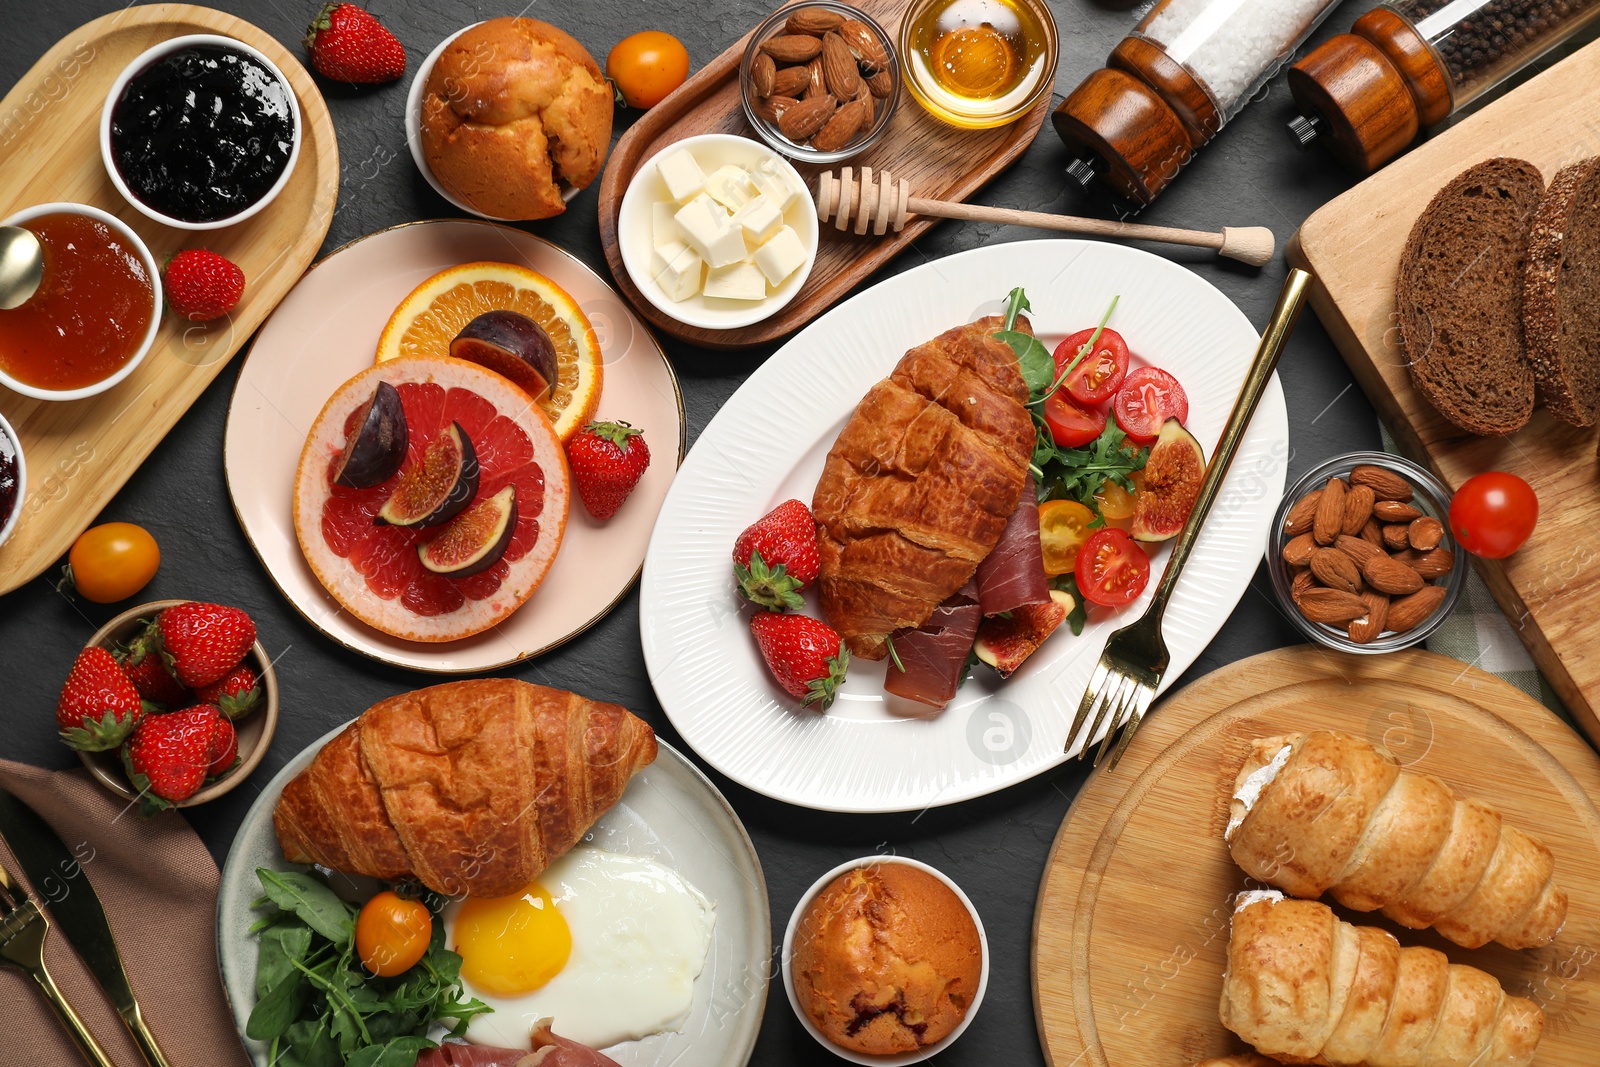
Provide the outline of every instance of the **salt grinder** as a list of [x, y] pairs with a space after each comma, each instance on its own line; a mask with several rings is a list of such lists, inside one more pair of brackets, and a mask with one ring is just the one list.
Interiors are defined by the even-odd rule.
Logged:
[[1111, 53], [1106, 67], [1091, 74], [1052, 114], [1057, 133], [1078, 154], [1066, 170], [1069, 176], [1086, 187], [1098, 177], [1124, 196], [1142, 205], [1153, 201], [1199, 148], [1206, 144], [1291, 57], [1339, 0], [1161, 0]]
[[1333, 38], [1302, 59], [1288, 73], [1288, 83], [1302, 113], [1289, 122], [1291, 136], [1301, 145], [1324, 143], [1335, 156], [1358, 173], [1371, 173], [1405, 149], [1417, 136], [1545, 54], [1600, 17], [1600, 0], [1398, 0], [1381, 5], [1357, 19], [1350, 32]]

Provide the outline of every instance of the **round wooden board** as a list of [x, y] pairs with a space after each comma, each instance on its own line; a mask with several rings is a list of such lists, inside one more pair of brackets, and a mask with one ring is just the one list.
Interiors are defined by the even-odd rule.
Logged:
[[1248, 886], [1222, 841], [1235, 774], [1251, 738], [1296, 730], [1337, 729], [1386, 745], [1411, 769], [1436, 775], [1462, 793], [1498, 807], [1512, 823], [1542, 839], [1555, 852], [1557, 877], [1571, 898], [1568, 922], [1553, 946], [1520, 953], [1495, 945], [1469, 952], [1427, 931], [1406, 931], [1375, 915], [1339, 911], [1345, 920], [1388, 928], [1406, 944], [1427, 944], [1496, 976], [1509, 991], [1536, 1000], [1548, 1016], [1536, 1064], [1566, 1067], [1593, 1063], [1600, 1044], [1600, 813], [1600, 758], [1565, 724], [1510, 684], [1450, 658], [1416, 650], [1363, 658], [1303, 646], [1265, 653], [1224, 667], [1167, 698], [1141, 729], [1117, 769], [1092, 774], [1069, 811], [1047, 862], [1035, 913], [1033, 976], [1036, 1016], [1046, 1058], [1054, 1067], [1180, 1067], [1245, 1047], [1218, 1022], [1218, 1005], [1233, 895]]

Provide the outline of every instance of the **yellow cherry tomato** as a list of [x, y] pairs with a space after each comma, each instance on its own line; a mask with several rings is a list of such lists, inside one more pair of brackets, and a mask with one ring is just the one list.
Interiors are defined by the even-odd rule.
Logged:
[[1098, 510], [1107, 525], [1117, 528], [1126, 529], [1130, 526], [1135, 512], [1135, 495], [1116, 482], [1107, 481], [1099, 493], [1095, 494], [1095, 499]]
[[1052, 500], [1039, 505], [1041, 542], [1045, 573], [1052, 576], [1071, 573], [1074, 569], [1079, 551], [1091, 534], [1088, 526], [1094, 519], [1094, 513], [1083, 504], [1068, 500]]
[[625, 38], [612, 49], [607, 58], [606, 75], [621, 94], [627, 106], [640, 109], [653, 107], [685, 81], [690, 65], [689, 55], [681, 42], [671, 35], [660, 31], [642, 31]]
[[160, 563], [160, 552], [154, 537], [140, 526], [122, 521], [92, 527], [77, 538], [69, 553], [68, 562], [77, 591], [88, 600], [98, 603], [113, 603], [130, 597], [145, 587], [155, 575]]
[[432, 916], [427, 907], [419, 901], [402, 897], [391, 891], [383, 891], [368, 900], [357, 917], [355, 928], [355, 942], [358, 958], [368, 971], [380, 977], [391, 977], [401, 974], [416, 964], [426, 952], [432, 935]]

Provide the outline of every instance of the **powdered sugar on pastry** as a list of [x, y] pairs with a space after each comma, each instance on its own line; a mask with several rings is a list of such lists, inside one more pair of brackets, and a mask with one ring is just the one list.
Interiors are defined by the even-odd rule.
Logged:
[[1267, 785], [1271, 783], [1287, 761], [1292, 750], [1292, 745], [1284, 744], [1275, 754], [1271, 761], [1250, 774], [1237, 788], [1232, 799], [1237, 802], [1225, 832], [1225, 840], [1229, 841], [1250, 811]]

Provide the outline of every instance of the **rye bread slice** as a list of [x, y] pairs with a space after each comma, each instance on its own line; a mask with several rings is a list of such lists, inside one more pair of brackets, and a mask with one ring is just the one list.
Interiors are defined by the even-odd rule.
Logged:
[[1529, 421], [1535, 401], [1535, 379], [1526, 351], [1522, 318], [1523, 283], [1531, 225], [1545, 190], [1540, 170], [1526, 161], [1501, 157], [1482, 162], [1459, 175], [1435, 196], [1412, 229], [1401, 262], [1395, 291], [1399, 323], [1413, 384], [1445, 418], [1468, 432], [1488, 436], [1509, 435]]
[[1523, 300], [1524, 327], [1528, 351], [1543, 403], [1555, 417], [1578, 427], [1593, 425], [1600, 410], [1600, 156], [1564, 168], [1556, 176], [1536, 213], [1529, 246]]

